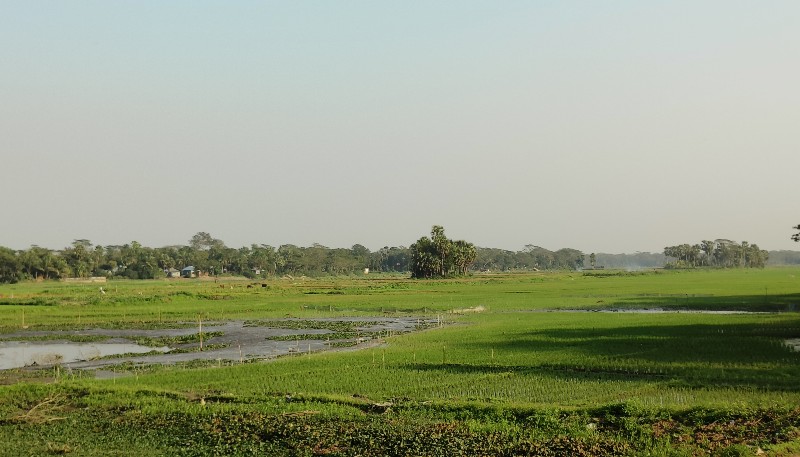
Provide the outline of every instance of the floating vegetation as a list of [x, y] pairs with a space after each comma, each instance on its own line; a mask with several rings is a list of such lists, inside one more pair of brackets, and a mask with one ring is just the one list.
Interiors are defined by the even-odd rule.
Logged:
[[347, 332], [353, 332], [360, 328], [379, 326], [385, 324], [385, 321], [364, 321], [342, 320], [320, 320], [298, 319], [287, 319], [285, 320], [251, 320], [244, 323], [244, 327], [263, 327], [287, 329], [297, 329], [301, 330], [314, 329]]
[[135, 337], [134, 340], [137, 344], [153, 347], [172, 346], [187, 344], [200, 343], [200, 341], [206, 341], [212, 338], [223, 336], [225, 333], [218, 331], [213, 331], [211, 332], [193, 333], [184, 335], [174, 336], [152, 337], [143, 336]]

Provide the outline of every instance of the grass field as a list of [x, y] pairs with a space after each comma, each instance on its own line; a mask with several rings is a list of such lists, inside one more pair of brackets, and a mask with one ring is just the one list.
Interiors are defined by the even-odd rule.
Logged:
[[[777, 268], [761, 270], [727, 270], [480, 275], [448, 281], [413, 281], [400, 277], [269, 280], [256, 283], [230, 280], [141, 281], [98, 284], [30, 283], [0, 286], [0, 334], [26, 329], [123, 328], [193, 325], [199, 315], [208, 320], [404, 315], [444, 319], [445, 327], [385, 338], [384, 344], [359, 351], [306, 354], [269, 362], [214, 366], [128, 367], [127, 376], [103, 381], [58, 367], [36, 375], [13, 369], [0, 379], [18, 381], [0, 390], [0, 455], [485, 455], [754, 455], [760, 449], [771, 455], [800, 454], [800, 355], [784, 343], [800, 336], [800, 269]], [[658, 313], [624, 312], [658, 308]]]

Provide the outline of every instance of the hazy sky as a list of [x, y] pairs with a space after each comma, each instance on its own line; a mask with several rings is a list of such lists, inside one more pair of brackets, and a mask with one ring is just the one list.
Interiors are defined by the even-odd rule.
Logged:
[[0, 245], [22, 250], [33, 244], [59, 249], [80, 238], [104, 245], [137, 242], [154, 247], [183, 243], [202, 230], [236, 248], [256, 243], [349, 247], [358, 242], [372, 249], [411, 244], [438, 223], [449, 237], [482, 246], [521, 250], [526, 244], [598, 252], [660, 251], [667, 245], [719, 238], [756, 243], [766, 249], [800, 249], [789, 237], [800, 220], [798, 185], [800, 158], [800, 3], [796, 1], [295, 1], [0, 1]]

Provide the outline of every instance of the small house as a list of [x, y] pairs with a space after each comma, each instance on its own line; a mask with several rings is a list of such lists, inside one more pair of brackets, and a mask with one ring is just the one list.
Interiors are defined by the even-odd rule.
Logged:
[[181, 273], [181, 271], [174, 268], [170, 268], [165, 270], [166, 277], [169, 278], [176, 278], [180, 277]]
[[195, 271], [195, 267], [193, 266], [187, 266], [180, 271], [180, 276], [183, 278], [193, 278], [196, 276]]

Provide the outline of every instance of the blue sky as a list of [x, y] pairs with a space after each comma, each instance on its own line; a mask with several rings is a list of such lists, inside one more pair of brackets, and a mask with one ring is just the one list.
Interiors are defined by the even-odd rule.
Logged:
[[137, 241], [149, 246], [185, 244], [194, 233], [205, 230], [235, 248], [253, 243], [310, 245], [315, 242], [332, 247], [409, 245], [438, 223], [450, 236], [485, 246], [519, 250], [526, 244], [600, 252], [660, 251], [666, 245], [720, 238], [756, 243], [766, 249], [798, 249], [788, 238], [800, 218], [796, 195], [800, 109], [800, 2], [634, 2], [508, 1], [408, 2], [0, 1], [0, 152], [2, 159], [0, 245], [22, 249], [34, 244], [58, 249], [81, 237], [102, 245]]

